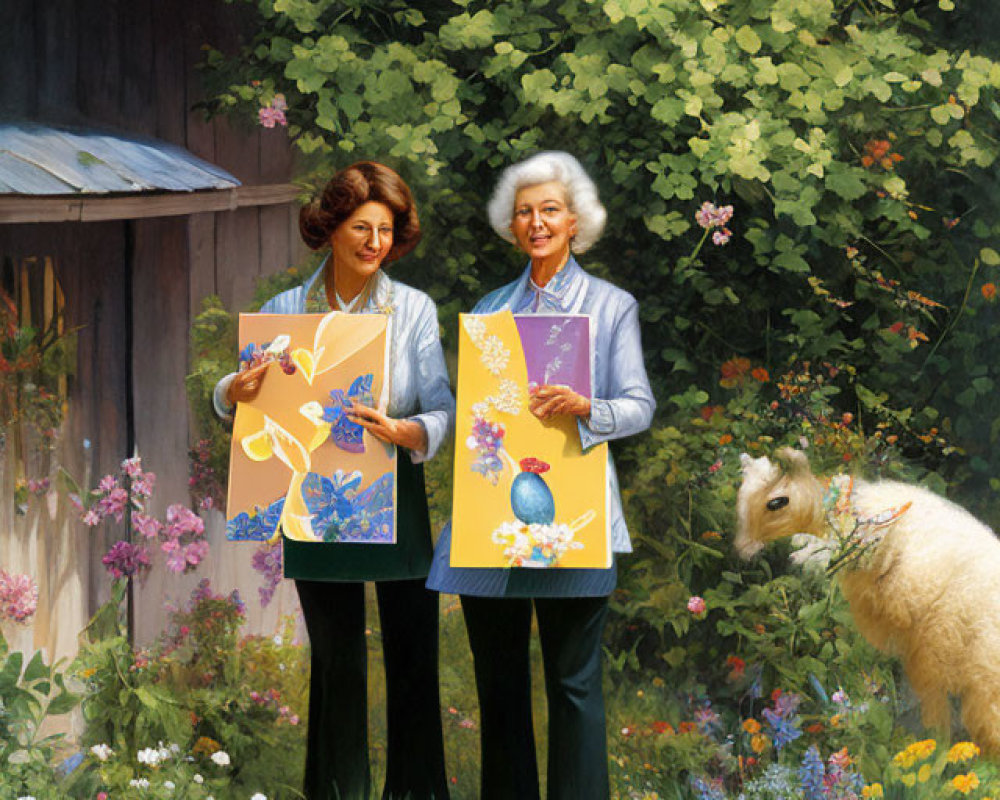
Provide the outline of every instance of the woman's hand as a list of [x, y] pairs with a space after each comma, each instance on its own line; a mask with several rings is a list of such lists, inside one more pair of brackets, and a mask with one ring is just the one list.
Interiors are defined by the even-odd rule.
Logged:
[[354, 422], [360, 425], [377, 438], [384, 442], [390, 443], [419, 453], [425, 451], [427, 447], [427, 436], [423, 425], [415, 421], [394, 419], [374, 409], [355, 402], [348, 412], [348, 417]]
[[567, 386], [555, 385], [542, 385], [530, 391], [529, 409], [537, 418], [544, 420], [556, 415], [565, 414], [584, 418], [589, 417], [591, 410], [591, 404], [589, 399], [575, 392]]
[[260, 391], [265, 374], [271, 362], [269, 361], [236, 374], [227, 391], [227, 400], [232, 407], [239, 402], [251, 402], [256, 399]]

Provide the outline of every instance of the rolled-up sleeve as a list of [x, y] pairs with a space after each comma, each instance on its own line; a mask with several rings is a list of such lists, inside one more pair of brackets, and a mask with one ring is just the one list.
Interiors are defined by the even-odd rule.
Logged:
[[431, 459], [451, 433], [454, 425], [455, 403], [450, 387], [448, 374], [440, 339], [438, 320], [434, 303], [428, 299], [416, 323], [415, 338], [417, 395], [419, 412], [407, 418], [421, 424], [427, 433], [427, 448], [424, 452], [411, 451], [410, 456], [413, 463], [420, 463]]
[[[582, 446], [585, 450], [599, 443], [632, 435], [641, 432], [650, 426], [655, 408], [655, 400], [650, 387], [644, 364], [637, 302], [629, 296], [625, 307], [615, 320], [608, 357], [606, 385], [597, 387], [591, 402], [591, 413], [588, 420], [578, 419], [578, 427]], [[597, 335], [602, 336], [603, 332], [598, 330]]]

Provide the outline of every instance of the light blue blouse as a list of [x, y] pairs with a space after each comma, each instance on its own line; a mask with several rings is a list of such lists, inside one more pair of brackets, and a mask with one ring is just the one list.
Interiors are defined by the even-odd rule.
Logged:
[[[642, 432], [649, 427], [656, 405], [644, 367], [637, 302], [631, 294], [585, 272], [572, 257], [542, 289], [532, 282], [530, 264], [517, 280], [487, 295], [475, 307], [472, 313], [490, 313], [507, 309], [515, 313], [552, 313], [585, 314], [591, 317], [595, 364], [590, 419], [578, 419], [578, 428], [583, 448]], [[601, 596], [611, 593], [616, 582], [616, 567], [605, 570], [563, 569], [484, 569], [450, 567], [450, 525], [439, 538], [427, 586], [437, 591], [484, 596]], [[609, 451], [608, 470], [609, 514], [613, 552], [631, 552], [631, 544], [623, 514], [617, 475]]]
[[[439, 336], [439, 326], [435, 304], [425, 293], [389, 278], [381, 269], [371, 279], [376, 281], [365, 306], [355, 313], [375, 313], [388, 311], [390, 315], [392, 380], [387, 414], [392, 418], [414, 420], [422, 425], [427, 433], [427, 449], [423, 452], [409, 452], [414, 464], [431, 459], [451, 432], [454, 419], [455, 406]], [[306, 300], [313, 285], [323, 274], [325, 262], [306, 283], [275, 296], [259, 310], [263, 313], [294, 314], [305, 313]], [[225, 396], [234, 374], [225, 377], [217, 384], [213, 398], [216, 410], [222, 416], [228, 416], [232, 409], [227, 407]]]

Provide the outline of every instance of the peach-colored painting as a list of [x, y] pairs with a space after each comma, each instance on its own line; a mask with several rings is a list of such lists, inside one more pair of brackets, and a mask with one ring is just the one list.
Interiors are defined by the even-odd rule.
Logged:
[[239, 328], [240, 368], [265, 362], [270, 364], [256, 401], [238, 404], [233, 429], [229, 479], [227, 537], [236, 540], [268, 541], [282, 533], [292, 539], [309, 542], [335, 542], [394, 543], [395, 535], [396, 454], [393, 446], [383, 444], [347, 417], [345, 411], [354, 401], [385, 411], [389, 399], [390, 328], [387, 315], [330, 313], [325, 315], [241, 314]]

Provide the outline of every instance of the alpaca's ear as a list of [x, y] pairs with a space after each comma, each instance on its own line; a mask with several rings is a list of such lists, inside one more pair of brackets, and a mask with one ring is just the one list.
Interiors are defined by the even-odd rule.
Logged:
[[745, 452], [740, 454], [739, 459], [740, 457], [741, 470], [746, 473], [753, 463], [754, 459]]
[[785, 466], [786, 472], [789, 476], [794, 476], [804, 474], [811, 474], [811, 468], [807, 456], [800, 450], [789, 447], [785, 447], [778, 451], [777, 455], [781, 460]]

